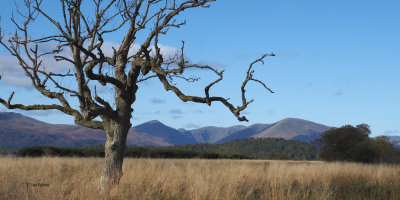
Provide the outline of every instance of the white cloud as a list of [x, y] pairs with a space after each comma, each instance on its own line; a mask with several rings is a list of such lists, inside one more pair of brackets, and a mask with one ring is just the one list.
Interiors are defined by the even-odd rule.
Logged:
[[[32, 88], [32, 84], [30, 78], [26, 77], [24, 70], [20, 66], [18, 60], [14, 57], [10, 55], [0, 55], [0, 68], [1, 82], [8, 85], [20, 87]], [[52, 55], [47, 56], [43, 57], [43, 70], [47, 72], [61, 73], [66, 72], [69, 70], [73, 73], [73, 65], [65, 61], [56, 61]], [[162, 45], [160, 44], [161, 53], [164, 57], [164, 61], [173, 58], [179, 51], [178, 49], [173, 47]], [[111, 56], [113, 53], [113, 46], [116, 50], [120, 46], [119, 44], [105, 41], [102, 48], [103, 52], [106, 56]], [[40, 52], [50, 51], [56, 48], [58, 44], [55, 42], [50, 42], [44, 44], [40, 46]], [[64, 47], [64, 50], [57, 55], [71, 58], [70, 50], [66, 47]], [[133, 44], [129, 52], [129, 55], [133, 55], [135, 53], [139, 50], [140, 46], [139, 44]], [[151, 54], [154, 55], [154, 47], [152, 47]]]
[[[32, 84], [30, 78], [26, 76], [25, 71], [21, 67], [18, 60], [14, 56], [8, 55], [0, 55], [0, 74], [2, 78], [1, 80], [4, 84], [20, 87], [32, 88]], [[48, 72], [60, 73], [65, 72], [72, 69], [72, 65], [66, 62], [58, 62], [52, 57], [48, 55], [43, 57], [43, 65], [41, 70]], [[30, 62], [28, 58], [24, 58], [29, 65]], [[67, 52], [64, 52], [62, 55], [68, 57]], [[45, 47], [46, 49], [50, 47]]]
[[[160, 51], [164, 58], [164, 60], [167, 60], [173, 58], [176, 54], [180, 52], [177, 48], [159, 44]], [[102, 50], [105, 55], [108, 56], [112, 56], [113, 54], [113, 48], [117, 50], [120, 46], [120, 44], [107, 41], [105, 41], [102, 46]], [[130, 47], [128, 55], [130, 56], [134, 55], [139, 50], [141, 46], [140, 45], [135, 43]], [[153, 45], [150, 49], [150, 55], [153, 56], [155, 55], [155, 48]]]
[[[180, 50], [179, 50], [176, 48], [172, 47], [159, 44], [158, 46], [159, 46], [162, 56], [163, 54], [164, 60], [172, 59], [170, 58], [172, 58], [178, 54], [179, 52], [180, 54]], [[152, 51], [155, 52], [154, 47], [152, 47]]]

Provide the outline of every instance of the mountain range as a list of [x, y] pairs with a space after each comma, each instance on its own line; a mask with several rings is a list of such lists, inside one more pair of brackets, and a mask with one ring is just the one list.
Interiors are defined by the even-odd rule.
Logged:
[[[224, 143], [239, 139], [248, 138], [280, 138], [310, 142], [320, 137], [323, 132], [330, 129], [331, 127], [305, 120], [293, 118], [287, 118], [271, 124], [256, 124], [249, 126], [245, 126], [217, 127], [211, 126], [190, 130], [172, 128], [156, 120], [151, 121], [132, 127], [129, 131], [126, 145], [165, 146], [198, 143], [206, 143], [217, 144]], [[71, 125], [49, 124], [23, 115], [18, 113], [8, 112], [0, 112], [0, 149], [18, 149], [29, 146], [79, 147], [91, 145], [104, 144], [106, 139], [104, 131], [91, 129], [75, 125]]]

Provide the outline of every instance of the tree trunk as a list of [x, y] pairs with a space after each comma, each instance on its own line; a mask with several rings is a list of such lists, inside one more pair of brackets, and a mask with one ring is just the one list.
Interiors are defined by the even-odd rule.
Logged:
[[130, 125], [130, 123], [126, 123], [119, 121], [115, 121], [111, 120], [105, 123], [104, 129], [106, 133], [107, 138], [105, 146], [105, 158], [102, 175], [100, 180], [100, 184], [98, 189], [102, 192], [107, 191], [114, 185], [118, 184], [123, 174], [122, 169], [123, 161], [125, 153], [126, 144], [126, 140]]

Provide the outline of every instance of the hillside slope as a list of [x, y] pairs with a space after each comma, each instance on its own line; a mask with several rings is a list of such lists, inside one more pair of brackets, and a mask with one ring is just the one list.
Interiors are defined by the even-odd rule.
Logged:
[[293, 118], [288, 118], [280, 121], [276, 123], [264, 130], [252, 136], [252, 137], [257, 138], [282, 138], [290, 140], [298, 140], [303, 141], [310, 142], [320, 137], [322, 133], [330, 129], [330, 127], [305, 120]]
[[[299, 119], [289, 118], [272, 124], [255, 124], [250, 126], [214, 127], [210, 126], [191, 130], [179, 129], [175, 129], [155, 120], [141, 124], [130, 129], [128, 134], [127, 141], [128, 145], [164, 146], [197, 143], [206, 143], [219, 144], [233, 141], [233, 140], [249, 138], [266, 138], [271, 137], [298, 140], [309, 142], [319, 137], [325, 131], [330, 127], [308, 121]], [[11, 149], [18, 149], [29, 146], [39, 146], [43, 145], [47, 146], [66, 147], [78, 147], [91, 145], [104, 144], [106, 139], [104, 131], [96, 130], [74, 125], [63, 125], [51, 124], [39, 121], [21, 114], [9, 112], [0, 113], [0, 148]]]
[[240, 139], [249, 138], [259, 133], [264, 130], [265, 130], [271, 126], [270, 124], [255, 124], [250, 126], [236, 132], [225, 137], [220, 140], [215, 142], [216, 144], [220, 144]]
[[238, 125], [239, 126], [225, 127], [219, 127], [211, 126], [203, 127], [201, 128], [188, 131], [187, 131], [183, 129], [179, 130], [188, 134], [191, 134], [198, 143], [215, 143], [233, 134], [237, 133], [237, 132], [247, 128], [248, 127], [244, 126]]
[[135, 130], [139, 132], [145, 133], [152, 136], [153, 137], [158, 138], [169, 144], [175, 144], [179, 145], [180, 144], [195, 143], [197, 142], [194, 137], [190, 134], [186, 132], [181, 132], [175, 129], [165, 125], [159, 121], [155, 120], [154, 120], [147, 122], [134, 127]]
[[[18, 149], [29, 146], [42, 146], [73, 147], [77, 147], [100, 144], [104, 144], [106, 139], [104, 131], [96, 130], [74, 125], [58, 125], [45, 123], [23, 115], [18, 113], [4, 112], [0, 114], [0, 148], [11, 149]], [[161, 138], [154, 137], [146, 133], [139, 132], [132, 129], [128, 133], [127, 144], [130, 145], [146, 145], [161, 146], [172, 145], [166, 142]]]

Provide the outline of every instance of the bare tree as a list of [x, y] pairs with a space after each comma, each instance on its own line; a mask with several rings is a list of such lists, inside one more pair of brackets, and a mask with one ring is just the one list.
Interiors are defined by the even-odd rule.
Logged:
[[[247, 121], [246, 117], [239, 114], [254, 100], [247, 100], [245, 94], [245, 86], [251, 81], [261, 84], [267, 91], [272, 92], [262, 81], [253, 78], [253, 65], [259, 62], [263, 63], [263, 59], [274, 54], [266, 54], [249, 65], [245, 78], [241, 86], [241, 93], [242, 105], [238, 106], [232, 105], [227, 98], [210, 95], [210, 88], [223, 79], [223, 70], [219, 70], [208, 65], [191, 64], [184, 59], [184, 41], [181, 48], [174, 57], [167, 58], [162, 54], [159, 42], [159, 37], [166, 34], [172, 28], [180, 28], [186, 21], [179, 22], [175, 17], [187, 9], [199, 7], [208, 8], [210, 2], [216, 0], [189, 0], [185, 1], [165, 0], [60, 0], [60, 16], [50, 16], [40, 0], [24, 0], [25, 9], [17, 9], [18, 16], [23, 22], [19, 24], [15, 17], [10, 18], [17, 28], [16, 33], [2, 36], [0, 44], [18, 60], [20, 66], [31, 81], [34, 88], [47, 98], [54, 99], [59, 103], [49, 105], [39, 104], [30, 105], [12, 104], [13, 92], [7, 100], [0, 98], [0, 102], [9, 109], [36, 110], [44, 110], [55, 109], [69, 115], [73, 116], [77, 125], [104, 130], [106, 134], [105, 155], [105, 160], [99, 188], [103, 190], [119, 182], [122, 175], [122, 167], [128, 131], [131, 126], [132, 106], [136, 99], [139, 83], [152, 79], [158, 79], [167, 91], [171, 91], [184, 102], [192, 102], [210, 105], [214, 102], [219, 102], [226, 106], [239, 121]], [[209, 71], [215, 74], [218, 78], [204, 87], [204, 96], [192, 96], [185, 94], [172, 82], [177, 79], [192, 82], [198, 78], [189, 78], [185, 72], [188, 68], [196, 68]], [[56, 29], [55, 34], [49, 34], [33, 39], [29, 27], [35, 24], [38, 17], [45, 19]], [[119, 31], [124, 33], [118, 48], [113, 48], [112, 56], [106, 54], [104, 48], [104, 38], [108, 35]], [[71, 71], [61, 73], [48, 71], [44, 63], [50, 59], [70, 65]], [[113, 103], [99, 96], [96, 90], [96, 83], [105, 86], [112, 86], [114, 94]], [[77, 82], [71, 86], [67, 87], [64, 80]], [[146, 33], [144, 38], [137, 39], [138, 33]], [[137, 52], [130, 52], [134, 45], [138, 45]], [[90, 13], [86, 8], [91, 7]], [[48, 46], [55, 47], [49, 50]]]

